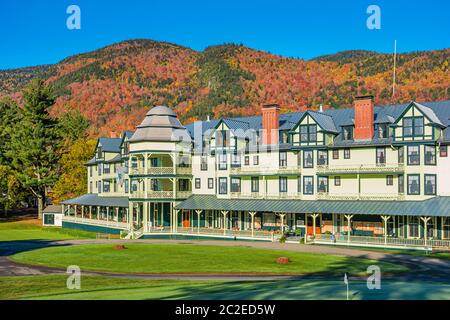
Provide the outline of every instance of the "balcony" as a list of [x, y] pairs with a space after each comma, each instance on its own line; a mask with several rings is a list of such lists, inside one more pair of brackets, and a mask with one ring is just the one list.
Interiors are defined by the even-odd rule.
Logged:
[[135, 168], [131, 167], [129, 173], [130, 171], [130, 175], [177, 175], [175, 174], [184, 175], [191, 175], [192, 173], [192, 168], [190, 167], [176, 167], [175, 169], [172, 167], [137, 167]]
[[360, 165], [356, 164], [352, 165], [317, 165], [317, 174], [359, 174], [363, 173], [367, 174], [388, 173], [402, 173], [406, 170], [404, 164], [394, 163], [396, 164], [376, 164]]
[[230, 171], [231, 175], [238, 175], [242, 176], [249, 175], [265, 175], [269, 176], [270, 175], [296, 175], [300, 174], [301, 166], [286, 166], [282, 167], [276, 166], [271, 167], [249, 166], [244, 166], [240, 167], [231, 168]]
[[386, 193], [388, 194], [367, 193], [357, 194], [359, 193], [341, 194], [331, 194], [327, 192], [317, 192], [317, 200], [352, 200], [375, 201], [387, 201], [404, 200], [405, 198], [404, 194]]

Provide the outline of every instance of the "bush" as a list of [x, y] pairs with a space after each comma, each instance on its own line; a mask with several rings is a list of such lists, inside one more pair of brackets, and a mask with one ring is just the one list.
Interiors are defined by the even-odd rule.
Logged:
[[283, 234], [280, 238], [279, 241], [281, 243], [285, 243], [287, 238], [286, 235]]

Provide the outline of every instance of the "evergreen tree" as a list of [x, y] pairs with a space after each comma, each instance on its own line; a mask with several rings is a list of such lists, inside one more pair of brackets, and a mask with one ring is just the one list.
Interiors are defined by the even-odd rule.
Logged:
[[7, 149], [11, 142], [11, 132], [13, 132], [16, 125], [20, 120], [21, 110], [13, 100], [8, 97], [0, 100], [0, 142], [1, 140], [0, 149], [0, 165], [10, 166], [9, 165], [11, 161], [6, 155]]
[[56, 126], [57, 124], [56, 120], [51, 117], [48, 111], [55, 101], [52, 91], [40, 80], [33, 80], [23, 91], [24, 106], [23, 107], [21, 120], [17, 125], [11, 135], [11, 142], [8, 148], [7, 154], [12, 160], [12, 165], [16, 172], [17, 177], [23, 186], [31, 191], [33, 195], [37, 198], [39, 218], [42, 218], [43, 205], [45, 201], [47, 189], [54, 184], [57, 178], [57, 173], [56, 168], [58, 160], [57, 149], [59, 139]]

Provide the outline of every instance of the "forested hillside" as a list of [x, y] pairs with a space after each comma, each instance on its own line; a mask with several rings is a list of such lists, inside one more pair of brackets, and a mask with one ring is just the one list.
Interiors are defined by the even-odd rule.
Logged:
[[0, 71], [0, 95], [10, 95], [20, 103], [21, 97], [18, 91], [34, 77], [43, 78], [54, 90], [58, 97], [51, 111], [53, 115], [59, 116], [70, 110], [79, 110], [83, 116], [91, 122], [89, 134], [93, 136], [116, 134], [127, 129], [134, 129], [151, 105], [164, 104], [173, 108], [184, 122], [207, 118], [208, 114], [214, 117], [259, 114], [262, 103], [280, 103], [283, 112], [318, 107], [321, 103], [327, 108], [349, 107], [355, 95], [373, 93], [378, 104], [402, 102], [414, 99], [418, 101], [450, 99], [450, 88], [449, 63], [450, 49], [399, 54], [397, 62], [397, 88], [395, 98], [391, 93], [393, 55], [366, 51], [348, 51], [307, 60], [287, 58], [237, 45], [229, 44], [210, 47], [201, 52], [173, 44], [148, 40], [129, 40], [91, 52], [70, 57], [57, 64], [4, 71]]

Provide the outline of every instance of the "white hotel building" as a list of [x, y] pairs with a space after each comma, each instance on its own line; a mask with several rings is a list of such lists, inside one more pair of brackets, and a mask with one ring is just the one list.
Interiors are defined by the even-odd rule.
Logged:
[[450, 240], [450, 159], [447, 152], [450, 139], [450, 101], [380, 106], [374, 106], [372, 96], [355, 98], [353, 108], [280, 114], [278, 105], [264, 105], [259, 116], [209, 120], [183, 126], [171, 109], [161, 106], [151, 109], [135, 132], [125, 132], [121, 138], [99, 138], [94, 157], [87, 163], [88, 173], [87, 195], [63, 202], [63, 227], [119, 234], [129, 238], [172, 237], [210, 237], [236, 239], [273, 240], [285, 233], [289, 239], [297, 238], [316, 243], [425, 247], [448, 247]]

